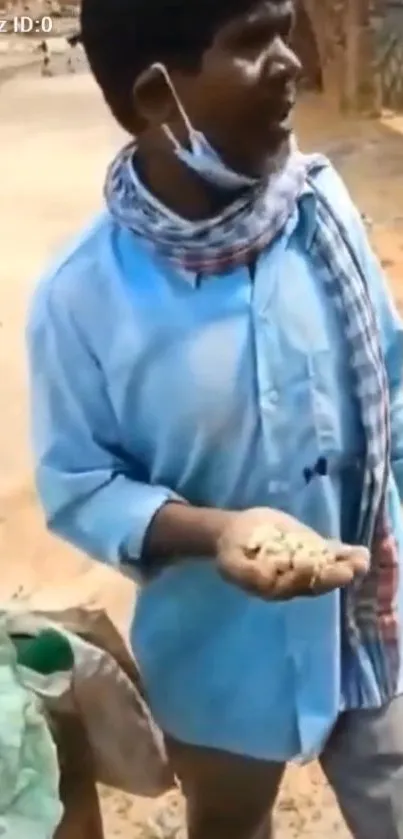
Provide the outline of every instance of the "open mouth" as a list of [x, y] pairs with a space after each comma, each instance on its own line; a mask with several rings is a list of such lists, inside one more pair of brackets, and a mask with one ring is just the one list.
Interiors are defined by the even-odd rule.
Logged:
[[285, 125], [291, 122], [293, 112], [295, 104], [295, 98], [285, 100], [275, 117], [274, 121], [279, 125]]
[[283, 102], [281, 106], [272, 113], [270, 122], [273, 132], [282, 136], [286, 136], [291, 133], [292, 129], [293, 114], [295, 103], [295, 98], [290, 98]]

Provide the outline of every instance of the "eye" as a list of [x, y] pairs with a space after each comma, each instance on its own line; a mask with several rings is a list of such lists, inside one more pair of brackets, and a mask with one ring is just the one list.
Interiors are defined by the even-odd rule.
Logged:
[[278, 35], [280, 36], [285, 43], [289, 43], [291, 40], [294, 33], [294, 27], [295, 23], [294, 16], [290, 14], [289, 16], [280, 21], [277, 30]]
[[276, 27], [256, 23], [243, 26], [238, 32], [233, 32], [228, 44], [231, 49], [235, 51], [257, 51], [266, 48], [272, 41], [277, 34]]
[[291, 13], [283, 14], [263, 20], [259, 19], [249, 21], [228, 30], [225, 40], [225, 45], [228, 50], [233, 52], [252, 51], [254, 52], [266, 49], [273, 41], [276, 37], [280, 37], [285, 43], [289, 43], [292, 37], [294, 25], [294, 15]]

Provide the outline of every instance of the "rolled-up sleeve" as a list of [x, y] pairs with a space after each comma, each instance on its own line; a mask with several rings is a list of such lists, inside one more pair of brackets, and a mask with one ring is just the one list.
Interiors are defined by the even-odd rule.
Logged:
[[109, 400], [102, 370], [73, 317], [66, 307], [56, 305], [49, 290], [45, 288], [36, 293], [28, 319], [27, 336], [33, 447], [37, 488], [50, 530], [93, 557], [116, 566], [123, 562], [133, 562], [133, 567], [141, 557], [145, 534], [156, 513], [168, 500], [180, 500], [177, 495], [166, 487], [149, 485], [144, 470], [136, 460], [125, 456], [120, 445], [117, 423]]

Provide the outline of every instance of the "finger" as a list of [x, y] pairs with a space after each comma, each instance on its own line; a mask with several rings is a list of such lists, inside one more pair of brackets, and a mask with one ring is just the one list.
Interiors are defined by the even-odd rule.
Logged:
[[307, 588], [312, 577], [312, 566], [303, 570], [280, 570], [289, 566], [288, 557], [276, 557], [276, 561], [268, 558], [264, 561], [250, 560], [245, 560], [242, 553], [237, 556], [233, 553], [230, 558], [221, 565], [223, 575], [228, 581], [238, 585], [246, 592], [265, 600], [288, 599], [298, 596], [300, 592]]
[[253, 572], [238, 573], [236, 580], [233, 573], [222, 575], [231, 583], [237, 585], [248, 594], [270, 602], [280, 601], [285, 602], [298, 597], [316, 597], [327, 593], [350, 584], [355, 577], [350, 567], [345, 566], [342, 570], [339, 566], [337, 573], [334, 568], [323, 577], [312, 578], [312, 569], [302, 574], [298, 571], [289, 571], [279, 575], [269, 581], [265, 576], [258, 573], [256, 568]]
[[327, 566], [322, 567], [315, 575], [313, 568], [291, 572], [284, 574], [279, 577], [274, 591], [271, 596], [274, 600], [288, 600], [300, 596], [306, 597], [308, 596], [312, 597], [321, 595], [350, 584], [354, 578], [354, 572], [351, 566], [348, 562], [341, 562], [340, 564]]
[[265, 580], [257, 582], [256, 579], [249, 583], [243, 583], [242, 587], [244, 591], [267, 602], [288, 601], [292, 599], [306, 594], [309, 586], [301, 584], [301, 581], [297, 579], [294, 572], [286, 572], [278, 577], [273, 584], [268, 585]]
[[365, 576], [368, 572], [370, 568], [370, 552], [365, 548], [352, 548], [350, 554], [347, 553], [343, 559], [348, 563], [353, 570], [355, 576]]
[[272, 594], [272, 599], [282, 601], [291, 599], [302, 596], [306, 596], [311, 593], [311, 585], [313, 574], [313, 567], [302, 570], [300, 569], [286, 572], [278, 576], [275, 588]]
[[240, 571], [241, 579], [254, 590], [264, 595], [270, 596], [277, 584], [278, 576], [278, 570], [275, 564], [267, 561], [257, 562], [243, 562]]
[[336, 565], [332, 565], [322, 569], [319, 575], [311, 581], [311, 592], [313, 596], [321, 594], [340, 588], [342, 588], [352, 583], [356, 575], [353, 568], [349, 562], [341, 562]]
[[223, 574], [228, 581], [237, 584], [245, 590], [252, 591], [262, 590], [269, 593], [275, 586], [277, 575], [275, 566], [268, 563], [259, 563], [253, 560], [245, 560], [241, 552], [237, 555], [233, 554], [228, 559], [224, 559], [220, 564], [221, 569]]
[[334, 541], [329, 541], [328, 546], [334, 553], [336, 561], [351, 560], [354, 564], [354, 568], [356, 566], [359, 574], [362, 569], [363, 573], [367, 572], [370, 562], [370, 552], [368, 548], [363, 546], [354, 546]]
[[345, 556], [337, 562], [322, 566], [316, 574], [310, 563], [303, 567], [278, 573], [277, 563], [268, 559], [260, 561], [245, 558], [242, 552], [232, 552], [231, 556], [219, 562], [222, 575], [227, 581], [240, 587], [247, 593], [269, 601], [283, 601], [292, 599], [296, 597], [318, 596], [350, 584], [357, 575], [367, 571], [367, 559], [369, 555], [367, 549], [358, 550], [358, 556], [355, 549], [339, 545], [339, 551], [344, 551]]

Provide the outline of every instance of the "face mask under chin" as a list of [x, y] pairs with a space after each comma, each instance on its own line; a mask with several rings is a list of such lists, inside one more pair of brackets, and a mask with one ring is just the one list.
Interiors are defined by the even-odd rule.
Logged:
[[222, 189], [232, 190], [236, 191], [242, 189], [254, 187], [259, 182], [259, 178], [252, 178], [236, 172], [227, 166], [203, 134], [190, 127], [189, 132], [189, 148], [182, 146], [166, 124], [163, 129], [173, 147], [175, 155], [186, 167], [194, 172], [205, 181]]
[[178, 95], [168, 71], [165, 65], [157, 63], [152, 68], [162, 73], [173, 97], [176, 105], [184, 123], [188, 136], [188, 148], [181, 145], [167, 124], [163, 124], [163, 131], [173, 147], [174, 153], [181, 162], [205, 181], [221, 189], [235, 191], [256, 186], [260, 179], [246, 176], [232, 170], [222, 159], [218, 153], [213, 147], [203, 133], [194, 128]]

